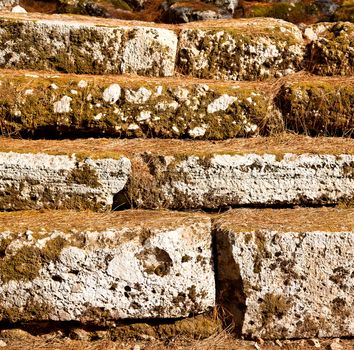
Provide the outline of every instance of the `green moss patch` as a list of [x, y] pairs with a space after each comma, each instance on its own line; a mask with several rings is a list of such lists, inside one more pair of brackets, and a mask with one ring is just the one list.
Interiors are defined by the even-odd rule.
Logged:
[[50, 239], [42, 249], [31, 245], [24, 245], [13, 253], [7, 251], [9, 247], [9, 239], [2, 240], [0, 244], [2, 253], [2, 257], [0, 259], [0, 276], [3, 283], [6, 283], [13, 280], [18, 281], [30, 281], [38, 277], [40, 269], [44, 263], [57, 260], [62, 250], [67, 243], [65, 239], [61, 237], [55, 237], [57, 238]]
[[282, 19], [294, 23], [302, 23], [314, 20], [318, 16], [320, 15], [320, 11], [315, 1], [303, 1], [293, 4], [285, 3], [281, 2], [269, 3], [254, 3], [250, 2], [248, 3], [244, 2], [242, 6], [244, 13], [244, 17], [250, 18], [255, 17], [268, 17]]
[[285, 124], [287, 129], [300, 133], [304, 133], [311, 136], [316, 136], [320, 135], [327, 136], [352, 136], [354, 133], [354, 80], [349, 81], [327, 82], [305, 82], [286, 84], [281, 90], [277, 98], [279, 107], [283, 114]]

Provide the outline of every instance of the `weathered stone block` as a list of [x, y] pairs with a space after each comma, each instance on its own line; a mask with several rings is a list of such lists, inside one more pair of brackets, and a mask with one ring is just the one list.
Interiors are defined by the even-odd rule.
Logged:
[[264, 135], [283, 131], [283, 122], [280, 114], [269, 100], [269, 96], [263, 90], [263, 86], [255, 86], [244, 83], [223, 85], [215, 83], [201, 84], [185, 79], [174, 81], [163, 79], [145, 79], [137, 78], [107, 77], [101, 78], [89, 76], [82, 77], [67, 75], [55, 76], [41, 73], [34, 78], [32, 74], [20, 74], [16, 76], [10, 73], [0, 75], [0, 95], [4, 97], [0, 102], [0, 132], [9, 135], [16, 133], [26, 136], [47, 137], [51, 135], [83, 135], [131, 137], [147, 137], [209, 139], [223, 139], [260, 134]]
[[232, 80], [258, 80], [270, 77], [279, 77], [296, 72], [301, 69], [305, 51], [305, 47], [301, 31], [294, 25], [281, 20], [257, 18], [259, 19], [236, 20], [224, 21], [219, 25], [217, 21], [185, 25], [180, 33], [177, 69], [180, 73], [200, 78]]
[[72, 156], [60, 155], [51, 155], [40, 153], [0, 153], [0, 210], [36, 209], [49, 208], [57, 209], [61, 208], [72, 209], [87, 209], [100, 210], [111, 209], [114, 195], [123, 189], [127, 182], [130, 175], [130, 161], [124, 157], [117, 157], [120, 159], [95, 159]]
[[312, 38], [309, 48], [310, 49], [309, 68], [315, 74], [332, 76], [335, 75], [353, 75], [354, 69], [354, 23], [344, 22], [339, 22], [335, 23], [322, 23], [316, 24], [308, 28], [307, 31]]
[[225, 154], [212, 154], [208, 156], [194, 156], [191, 149], [185, 156], [144, 155], [133, 163], [133, 177], [131, 183], [131, 199], [135, 205], [147, 208], [164, 207], [176, 209], [183, 208], [215, 208], [245, 205], [260, 205], [264, 206], [308, 204], [312, 205], [333, 204], [343, 201], [353, 201], [354, 185], [354, 155], [338, 155], [294, 154], [288, 153], [283, 156], [272, 154], [255, 154], [233, 155], [231, 150]]
[[220, 295], [225, 308], [233, 314], [239, 331], [244, 335], [269, 339], [320, 337], [338, 337], [353, 336], [354, 332], [353, 314], [354, 292], [353, 278], [354, 260], [354, 209], [308, 209], [286, 210], [235, 210], [221, 217], [215, 223], [218, 257], [218, 267]]
[[350, 79], [335, 79], [322, 79], [286, 83], [281, 89], [277, 97], [278, 105], [283, 114], [285, 124], [287, 129], [300, 133], [305, 133], [312, 136], [318, 135], [333, 136], [351, 136], [354, 132], [354, 80]]
[[117, 319], [162, 318], [178, 318], [209, 311], [215, 304], [215, 287], [212, 256], [211, 222], [209, 218], [196, 214], [160, 212], [134, 212], [114, 213], [102, 215], [89, 212], [57, 212], [42, 212], [0, 213], [0, 245], [1, 249], [0, 268], [0, 320], [13, 322], [47, 320], [64, 321], [75, 320], [87, 323], [106, 324]]
[[67, 16], [58, 16], [51, 19], [42, 19], [33, 15], [26, 19], [3, 15], [0, 19], [0, 67], [20, 69], [53, 70], [64, 72], [96, 74], [121, 73], [131, 73], [146, 76], [173, 76], [177, 43], [177, 36], [172, 30], [156, 27], [130, 25], [126, 22], [114, 21], [104, 21], [97, 24], [74, 19]]

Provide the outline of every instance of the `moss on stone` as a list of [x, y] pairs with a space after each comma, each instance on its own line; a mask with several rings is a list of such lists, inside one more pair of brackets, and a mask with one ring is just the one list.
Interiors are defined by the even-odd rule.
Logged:
[[261, 306], [262, 320], [264, 325], [271, 323], [274, 318], [280, 319], [285, 316], [289, 309], [290, 309], [291, 305], [290, 301], [281, 295], [279, 295], [272, 293], [267, 293], [263, 298]]
[[[312, 41], [309, 47], [309, 55], [308, 62], [309, 70], [315, 74], [331, 76], [336, 75], [348, 76], [353, 75], [354, 69], [354, 54], [352, 48], [354, 44], [354, 24], [347, 22], [338, 22], [336, 23], [325, 23], [326, 30], [319, 34], [319, 39]], [[323, 24], [319, 24], [316, 26], [320, 26]]]
[[90, 166], [85, 163], [81, 166], [77, 165], [77, 167], [70, 172], [68, 176], [67, 180], [69, 184], [79, 184], [86, 185], [92, 188], [97, 188], [101, 186], [96, 170], [94, 169]]
[[51, 261], [56, 261], [58, 258], [62, 250], [67, 243], [65, 239], [59, 236], [52, 239], [49, 239], [45, 246], [41, 249], [33, 245], [23, 245], [13, 253], [6, 250], [11, 242], [9, 239], [2, 240], [1, 243], [2, 254], [0, 256], [0, 276], [3, 283], [6, 283], [13, 280], [18, 281], [30, 281], [38, 277], [42, 265]]
[[257, 17], [268, 17], [282, 19], [294, 23], [303, 23], [312, 19], [320, 14], [320, 11], [315, 1], [303, 1], [301, 2], [292, 4], [279, 2], [271, 3], [243, 3], [244, 17], [248, 18]]
[[286, 84], [281, 90], [277, 98], [277, 103], [284, 116], [284, 121], [287, 129], [312, 136], [351, 136], [354, 132], [354, 82], [348, 82], [347, 84], [331, 82], [300, 82], [298, 83]]
[[2, 321], [14, 323], [21, 321], [22, 322], [35, 321], [42, 320], [40, 321], [48, 320], [52, 309], [50, 305], [43, 303], [38, 302], [30, 297], [26, 303], [23, 307], [7, 307], [0, 303], [0, 320]]
[[339, 7], [336, 11], [334, 15], [334, 20], [337, 21], [346, 21], [354, 23], [354, 1], [352, 0], [345, 0]]

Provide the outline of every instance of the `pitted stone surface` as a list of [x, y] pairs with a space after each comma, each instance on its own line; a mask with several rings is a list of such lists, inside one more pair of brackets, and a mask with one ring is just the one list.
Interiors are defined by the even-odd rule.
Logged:
[[71, 75], [59, 75], [41, 74], [36, 78], [20, 73], [15, 76], [9, 73], [0, 74], [0, 94], [6, 95], [6, 104], [0, 104], [0, 122], [3, 126], [0, 131], [6, 134], [17, 133], [42, 137], [54, 130], [62, 135], [73, 134], [77, 137], [90, 133], [96, 136], [147, 137], [209, 139], [225, 139], [240, 136], [266, 135], [283, 131], [283, 123], [280, 113], [263, 90], [262, 86], [250, 86], [246, 83], [238, 85], [231, 83], [226, 86], [215, 84], [200, 84], [188, 79], [177, 81], [156, 78], [150, 79], [113, 77], [101, 78], [90, 76], [84, 78]]
[[[2, 223], [0, 238], [2, 252], [0, 277], [1, 281], [0, 292], [1, 299], [0, 310], [0, 318], [5, 321], [35, 320], [78, 321], [103, 324], [111, 320], [131, 318], [178, 318], [209, 311], [215, 304], [215, 289], [211, 243], [211, 223], [209, 218], [196, 214], [185, 214], [162, 212], [136, 212], [114, 213], [102, 215], [91, 213], [65, 212], [52, 214], [48, 212], [40, 214], [24, 212], [19, 219], [20, 225], [9, 225], [6, 217], [17, 213], [1, 213]], [[40, 230], [37, 225], [29, 224], [26, 232], [22, 231], [21, 219], [26, 220], [26, 215], [30, 216], [30, 222], [39, 222]], [[22, 261], [21, 268], [12, 273], [13, 262]], [[66, 216], [70, 217], [70, 224], [63, 230], [64, 225], [59, 221], [66, 221]], [[27, 260], [20, 258], [27, 252], [32, 257]], [[34, 304], [38, 313], [33, 315]]]
[[180, 157], [151, 155], [147, 154], [142, 156], [140, 161], [136, 161], [136, 167], [140, 171], [135, 172], [132, 184], [135, 202], [137, 206], [149, 208], [158, 207], [177, 208], [214, 208], [243, 205], [288, 205], [309, 204], [313, 205], [324, 204], [332, 204], [353, 200], [354, 186], [353, 170], [354, 166], [354, 155], [329, 155], [301, 154], [297, 155], [288, 153], [280, 158], [273, 154], [258, 155], [254, 154], [237, 155], [185, 156]]
[[[216, 222], [216, 232], [218, 252], [219, 286], [225, 302], [225, 307], [233, 313], [239, 329], [244, 335], [266, 339], [326, 337], [351, 337], [354, 333], [353, 313], [354, 293], [353, 275], [354, 263], [354, 209], [347, 209], [342, 212], [335, 209], [320, 210], [316, 209], [287, 210], [259, 211], [253, 215], [249, 210], [245, 213], [240, 210], [231, 212]], [[263, 228], [261, 219], [256, 218], [257, 225], [251, 224], [256, 215], [264, 219]], [[335, 225], [327, 216], [334, 216]], [[311, 225], [320, 227], [311, 230]], [[298, 212], [302, 213], [296, 218]]]
[[207, 22], [194, 27], [186, 25], [181, 32], [179, 42], [179, 59], [177, 63], [177, 70], [181, 73], [199, 78], [233, 80], [258, 80], [270, 77], [279, 77], [293, 73], [301, 69], [305, 51], [305, 47], [301, 32], [296, 26], [281, 20], [269, 19], [255, 19], [251, 20], [230, 21], [219, 25], [215, 22]]
[[50, 20], [44, 19], [28, 20], [3, 16], [0, 20], [0, 67], [20, 69], [57, 70], [64, 72], [96, 74], [118, 73], [133, 73], [145, 76], [173, 76], [177, 42], [177, 37], [174, 32], [163, 28], [144, 27], [120, 25], [118, 21], [101, 25], [73, 21], [68, 17], [58, 17], [60, 20]]
[[81, 159], [75, 156], [39, 154], [23, 154], [11, 152], [7, 153], [0, 153], [0, 210], [7, 210], [34, 209], [46, 208], [87, 209], [102, 210], [111, 208], [114, 195], [123, 189], [127, 182], [130, 175], [130, 161], [126, 158], [122, 157], [116, 160], [112, 159]]

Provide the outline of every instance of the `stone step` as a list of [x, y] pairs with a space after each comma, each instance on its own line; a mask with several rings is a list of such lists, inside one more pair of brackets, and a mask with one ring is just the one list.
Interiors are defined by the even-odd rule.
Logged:
[[134, 140], [91, 139], [77, 140], [18, 140], [0, 137], [0, 210], [38, 209], [43, 208], [60, 209], [91, 209], [95, 210], [122, 209], [129, 207], [183, 209], [218, 209], [233, 206], [279, 206], [352, 204], [354, 189], [354, 143], [353, 139], [333, 138], [314, 138], [290, 135], [282, 135], [278, 137], [242, 139], [224, 141]]
[[354, 260], [354, 209], [302, 209], [288, 210], [237, 210], [229, 212], [214, 222], [214, 230], [217, 243], [218, 260], [218, 285], [221, 302], [226, 310], [233, 314], [236, 326], [242, 335], [267, 339], [278, 339], [324, 337], [352, 337], [354, 333], [353, 321], [354, 317], [354, 287], [353, 282]]
[[32, 212], [0, 213], [0, 271], [1, 287], [0, 320], [9, 322], [50, 320], [55, 321], [76, 321], [99, 324], [118, 319], [178, 318], [209, 312], [215, 305], [215, 282], [212, 258], [212, 248], [211, 223], [210, 219], [199, 214], [192, 214], [164, 212], [127, 211], [123, 213], [96, 214], [91, 212], [49, 211]]
[[141, 22], [96, 19], [78, 16], [69, 16], [34, 14], [35, 15], [0, 14], [0, 47], [1, 51], [0, 60], [0, 67], [22, 69], [51, 70], [62, 72], [98, 74], [118, 74], [131, 73], [148, 76], [170, 76], [174, 73], [177, 44], [177, 36], [173, 31], [151, 23], [142, 24]]
[[297, 74], [269, 82], [225, 82], [184, 78], [145, 78], [130, 76], [80, 76], [69, 74], [51, 74], [32, 71], [20, 71], [2, 70], [0, 74], [0, 132], [4, 135], [19, 135], [29, 137], [57, 138], [67, 136], [96, 136], [183, 138], [200, 139], [223, 139], [248, 136], [276, 134], [288, 130], [311, 135], [340, 136], [349, 136], [354, 133], [354, 81], [353, 77], [341, 78], [322, 78], [301, 74]]
[[152, 23], [89, 18], [78, 16], [32, 14], [10, 14], [2, 13], [0, 17], [0, 51], [0, 68], [51, 70], [63, 72], [87, 74], [112, 74], [132, 73], [145, 76], [171, 76], [175, 73], [201, 78], [229, 80], [260, 80], [272, 77], [279, 77], [303, 70], [310, 70], [322, 75], [353, 75], [353, 65], [350, 48], [353, 44], [353, 23], [342, 22], [309, 26], [304, 29], [305, 39], [302, 32], [296, 25], [280, 20], [268, 18], [210, 21], [180, 25], [159, 25]]
[[[124, 319], [139, 323], [135, 326], [119, 328], [115, 332], [154, 331], [144, 323], [147, 318], [158, 324], [162, 318], [173, 319], [208, 313], [218, 302], [228, 323], [231, 314], [237, 331], [248, 338], [279, 339], [321, 337], [353, 337], [353, 288], [352, 279], [354, 256], [354, 210], [330, 208], [271, 209], [236, 209], [221, 215], [140, 210], [101, 214], [90, 212], [56, 211], [0, 212], [0, 318], [2, 322], [37, 321], [66, 321], [73, 320], [91, 324], [114, 326]], [[194, 320], [186, 319], [192, 329]], [[175, 331], [184, 330], [182, 324]]]

